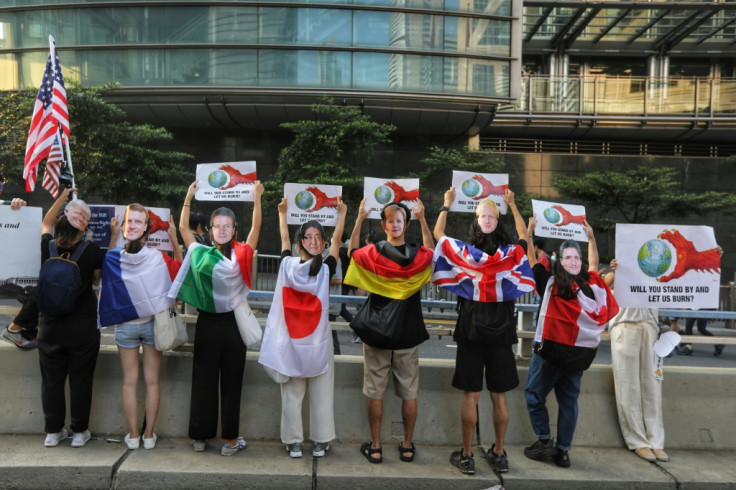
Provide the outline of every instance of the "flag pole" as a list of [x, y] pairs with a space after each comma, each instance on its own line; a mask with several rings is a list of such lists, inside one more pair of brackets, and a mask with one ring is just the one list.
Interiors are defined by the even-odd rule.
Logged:
[[[66, 155], [66, 163], [68, 171], [71, 176], [71, 183], [72, 189], [76, 187], [73, 171], [71, 156], [70, 151], [68, 138], [66, 138], [64, 132], [62, 131], [61, 124], [57, 124], [57, 133], [60, 139], [60, 142], [63, 142]], [[50, 52], [52, 56], [52, 60], [56, 55], [55, 41], [52, 35], [49, 35], [49, 40]], [[76, 195], [72, 193], [72, 200], [76, 199]], [[59, 175], [60, 178], [62, 173], [60, 170]]]

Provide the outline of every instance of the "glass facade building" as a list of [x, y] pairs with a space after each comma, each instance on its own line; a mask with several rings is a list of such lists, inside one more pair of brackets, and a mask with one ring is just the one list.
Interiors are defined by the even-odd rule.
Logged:
[[33, 87], [39, 85], [48, 51], [48, 34], [54, 35], [65, 77], [92, 86], [116, 81], [123, 87], [208, 87], [287, 90], [312, 89], [360, 94], [383, 93], [480, 99], [489, 102], [511, 101], [518, 96], [520, 66], [521, 0], [380, 0], [260, 1], [105, 1], [85, 2], [21, 0], [6, 0], [0, 8], [0, 90]]

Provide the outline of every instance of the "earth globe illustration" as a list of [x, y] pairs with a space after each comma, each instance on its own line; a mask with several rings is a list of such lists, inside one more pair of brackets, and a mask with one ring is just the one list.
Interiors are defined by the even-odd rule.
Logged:
[[672, 262], [672, 253], [666, 242], [658, 239], [653, 239], [644, 243], [639, 250], [637, 258], [640, 270], [649, 277], [658, 277], [664, 274], [668, 269]]
[[227, 184], [228, 178], [227, 173], [223, 171], [218, 169], [210, 173], [208, 177], [208, 182], [210, 186], [214, 188], [218, 188], [222, 187]]
[[390, 187], [383, 185], [376, 187], [374, 192], [374, 196], [377, 202], [381, 204], [386, 204], [392, 201], [394, 193]]
[[314, 205], [315, 199], [313, 194], [310, 191], [304, 190], [297, 193], [295, 197], [295, 204], [299, 209], [306, 210], [310, 208]]
[[551, 207], [544, 209], [543, 214], [544, 218], [550, 223], [553, 224], [560, 222], [561, 218], [561, 214], [555, 209]]
[[461, 186], [461, 190], [465, 196], [472, 198], [476, 196], [480, 193], [481, 189], [481, 185], [477, 180], [473, 179], [468, 179], [463, 182]]

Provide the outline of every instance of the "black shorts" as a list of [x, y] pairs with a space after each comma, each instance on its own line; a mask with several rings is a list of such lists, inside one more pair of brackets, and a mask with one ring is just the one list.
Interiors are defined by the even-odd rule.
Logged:
[[489, 391], [496, 393], [503, 393], [516, 388], [519, 384], [519, 380], [513, 351], [511, 345], [500, 347], [485, 346], [477, 343], [457, 341], [456, 365], [452, 383], [453, 387], [464, 391], [479, 392], [483, 390], [483, 374], [485, 370], [486, 385]]

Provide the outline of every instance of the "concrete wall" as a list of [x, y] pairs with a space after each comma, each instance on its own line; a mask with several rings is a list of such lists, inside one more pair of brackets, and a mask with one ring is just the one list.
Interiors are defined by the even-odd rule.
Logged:
[[[665, 367], [663, 397], [667, 448], [712, 449], [736, 449], [736, 369], [688, 368]], [[7, 343], [0, 346], [0, 410], [4, 415], [0, 420], [0, 434], [42, 434], [44, 425], [40, 394], [41, 384], [37, 351], [23, 352]], [[451, 387], [454, 360], [421, 360], [420, 376], [419, 415], [415, 436], [415, 442], [425, 445], [461, 445], [460, 412], [462, 393]], [[618, 427], [611, 370], [609, 366], [594, 365], [583, 377], [575, 445], [582, 446], [623, 447], [623, 442]], [[257, 362], [257, 352], [248, 355], [245, 373], [241, 415], [241, 433], [248, 439], [278, 440], [279, 436], [280, 410], [280, 390]], [[160, 436], [187, 437], [192, 359], [189, 352], [166, 352], [164, 356], [161, 373], [162, 399], [156, 431]], [[366, 410], [366, 399], [362, 394], [362, 357], [338, 356], [336, 360], [335, 395], [337, 438], [345, 442], [360, 442], [369, 438]], [[90, 428], [94, 433], [122, 437], [127, 431], [121, 405], [121, 374], [119, 357], [115, 348], [105, 346], [100, 353], [95, 374], [94, 395]], [[508, 394], [510, 423], [506, 438], [509, 444], [528, 444], [534, 438], [528, 419], [523, 392], [528, 362], [519, 361], [521, 386]], [[400, 403], [390, 387], [385, 402], [382, 442], [387, 443], [402, 433]], [[485, 391], [480, 402], [480, 443], [490, 445], [493, 441], [490, 398]], [[556, 417], [555, 397], [550, 394], [549, 405], [553, 424]], [[139, 393], [142, 401], [143, 386], [141, 381]]]

